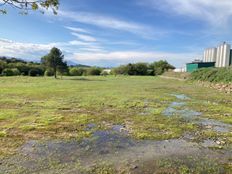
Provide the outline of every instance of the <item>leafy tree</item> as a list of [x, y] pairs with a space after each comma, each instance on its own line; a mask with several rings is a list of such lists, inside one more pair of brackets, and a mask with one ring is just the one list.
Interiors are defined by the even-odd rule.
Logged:
[[47, 69], [44, 74], [44, 76], [54, 76], [54, 74], [53, 70], [49, 69]]
[[88, 68], [87, 71], [87, 75], [93, 76], [91, 75], [95, 76], [99, 76], [101, 73], [102, 69], [97, 67], [90, 67], [92, 68]]
[[124, 65], [120, 65], [122, 66], [117, 67], [112, 70], [112, 74], [115, 75], [128, 75], [127, 68], [128, 67]]
[[57, 78], [57, 71], [61, 70], [63, 68], [60, 68], [66, 66], [64, 65], [65, 63], [67, 67], [67, 65], [64, 61], [63, 58], [64, 60], [64, 56], [61, 51], [62, 50], [58, 50], [60, 49], [53, 47], [50, 51], [50, 53], [43, 57], [41, 59], [42, 64], [44, 64], [47, 68], [51, 68], [52, 69], [54, 73], [54, 77]]
[[152, 63], [150, 66], [154, 71], [154, 75], [160, 75], [164, 73], [164, 72], [169, 70], [170, 69], [175, 69], [175, 67], [171, 65], [166, 61], [164, 60], [160, 60], [160, 61]]
[[134, 73], [137, 75], [147, 75], [148, 71], [148, 64], [146, 63], [136, 63], [134, 66], [136, 72]]
[[3, 70], [2, 74], [5, 76], [15, 76], [20, 75], [20, 71], [16, 68], [11, 68], [13, 69], [7, 68]]
[[84, 75], [84, 74], [86, 70], [85, 68], [80, 68], [82, 67], [78, 68], [80, 67], [73, 67], [69, 69], [69, 75], [74, 76], [80, 76]]
[[0, 60], [0, 75], [5, 68], [6, 68], [7, 64], [6, 62]]
[[62, 62], [58, 67], [59, 68], [57, 68], [60, 75], [61, 75], [61, 79], [64, 74], [66, 74], [67, 76], [68, 72], [68, 67], [67, 62]]
[[[57, 12], [59, 4], [59, 0], [3, 0], [0, 2], [0, 6], [10, 5], [11, 6], [15, 8], [20, 10], [22, 14], [27, 14], [29, 10], [50, 9], [48, 8], [52, 9], [54, 14], [57, 14]], [[7, 12], [7, 10], [5, 9], [0, 9], [0, 12], [4, 14], [8, 13]]]

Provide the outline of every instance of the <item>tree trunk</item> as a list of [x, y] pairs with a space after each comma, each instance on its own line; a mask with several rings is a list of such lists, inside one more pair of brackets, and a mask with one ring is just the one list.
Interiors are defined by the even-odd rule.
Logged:
[[55, 66], [54, 71], [54, 76], [56, 80], [57, 78], [57, 71]]

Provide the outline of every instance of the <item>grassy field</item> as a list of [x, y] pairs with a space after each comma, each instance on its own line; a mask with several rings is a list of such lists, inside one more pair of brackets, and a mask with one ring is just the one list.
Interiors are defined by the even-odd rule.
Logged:
[[[198, 133], [196, 141], [208, 138], [225, 138], [227, 144], [231, 146], [232, 140], [231, 132], [219, 133], [201, 127], [193, 122], [185, 120], [177, 114], [171, 117], [164, 116], [163, 111], [173, 102], [177, 100], [174, 94], [184, 94], [192, 99], [186, 102], [188, 109], [203, 113], [201, 117], [217, 120], [228, 124], [232, 124], [232, 95], [221, 93], [212, 89], [200, 87], [193, 83], [167, 79], [163, 79], [156, 77], [133, 77], [120, 76], [116, 77], [66, 77], [56, 80], [52, 78], [8, 77], [0, 77], [0, 156], [5, 157], [9, 156], [17, 152], [17, 148], [30, 140], [63, 139], [81, 139], [87, 137], [91, 137], [93, 131], [110, 129], [111, 125], [122, 125], [126, 127], [129, 132], [130, 137], [137, 139], [164, 140], [182, 137], [184, 133], [189, 132]], [[92, 130], [86, 129], [90, 123], [98, 126]]]

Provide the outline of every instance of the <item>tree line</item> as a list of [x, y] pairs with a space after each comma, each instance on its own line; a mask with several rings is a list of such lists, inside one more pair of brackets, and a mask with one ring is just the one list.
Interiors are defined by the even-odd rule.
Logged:
[[103, 68], [98, 67], [80, 66], [68, 66], [67, 62], [64, 60], [64, 56], [59, 48], [52, 48], [48, 54], [42, 57], [40, 63], [32, 62], [27, 62], [23, 60], [12, 58], [0, 57], [0, 76], [16, 76], [20, 75], [29, 76], [54, 76], [56, 79], [58, 75], [63, 76], [63, 75], [70, 76], [77, 76], [100, 75], [136, 75], [145, 76], [149, 75], [151, 76], [160, 75], [166, 71], [170, 70], [175, 68], [166, 61], [162, 60], [156, 62], [150, 63], [133, 63], [135, 64], [130, 63], [126, 65], [122, 65], [111, 69], [111, 71], [107, 71]]
[[149, 75], [151, 76], [160, 75], [162, 74], [166, 71], [171, 70], [176, 68], [170, 64], [165, 60], [161, 60], [156, 62], [150, 63], [133, 63], [135, 64], [130, 63], [126, 65], [122, 65], [113, 69], [112, 72], [112, 74], [117, 75], [134, 75], [145, 76]]

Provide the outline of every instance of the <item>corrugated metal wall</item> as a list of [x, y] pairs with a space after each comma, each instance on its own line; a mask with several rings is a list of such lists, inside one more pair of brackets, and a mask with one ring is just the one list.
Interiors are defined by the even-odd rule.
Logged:
[[231, 55], [231, 45], [226, 43], [222, 43], [224, 44], [220, 45], [216, 48], [210, 48], [205, 50], [204, 53], [203, 62], [216, 62], [216, 67], [227, 67], [232, 63], [230, 59], [232, 58]]

